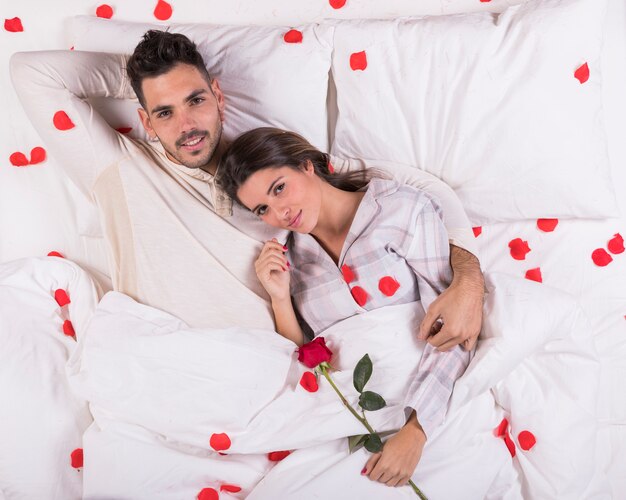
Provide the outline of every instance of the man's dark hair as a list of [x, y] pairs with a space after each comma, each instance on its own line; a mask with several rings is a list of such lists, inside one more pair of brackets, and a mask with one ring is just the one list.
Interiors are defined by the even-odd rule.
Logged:
[[211, 79], [201, 55], [198, 51], [196, 44], [184, 35], [157, 30], [149, 30], [143, 35], [143, 39], [136, 47], [127, 64], [127, 72], [131, 85], [141, 104], [145, 109], [145, 101], [142, 89], [142, 83], [145, 78], [155, 77], [165, 74], [178, 64], [187, 64], [196, 67], [210, 85]]

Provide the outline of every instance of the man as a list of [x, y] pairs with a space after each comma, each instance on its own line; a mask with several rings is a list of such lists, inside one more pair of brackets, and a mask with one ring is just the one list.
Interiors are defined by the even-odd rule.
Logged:
[[[150, 30], [127, 62], [123, 56], [77, 52], [17, 53], [11, 59], [11, 73], [16, 90], [27, 113], [51, 153], [63, 167], [73, 182], [98, 206], [107, 242], [114, 288], [145, 304], [170, 312], [194, 327], [205, 326], [222, 327], [234, 325], [274, 329], [267, 298], [255, 275], [253, 263], [263, 242], [274, 237], [285, 240], [234, 203], [217, 188], [214, 176], [227, 142], [222, 136], [225, 102], [217, 80], [211, 79], [196, 46], [182, 35]], [[463, 342], [466, 348], [472, 348], [480, 330], [484, 281], [476, 257], [453, 244], [451, 262], [455, 275], [451, 286], [430, 306], [419, 334], [443, 351]], [[136, 95], [142, 107], [138, 111], [151, 143], [129, 139], [110, 128], [85, 100], [90, 97], [132, 98]], [[472, 245], [461, 240], [470, 231], [466, 217], [451, 190], [420, 171], [393, 166], [392, 173], [401, 180], [409, 176], [412, 184], [424, 188], [441, 201], [452, 241], [467, 247]], [[54, 127], [53, 116], [63, 109], [73, 126]], [[337, 161], [334, 168], [362, 168], [362, 163]], [[435, 332], [439, 317], [444, 322], [440, 332]]]

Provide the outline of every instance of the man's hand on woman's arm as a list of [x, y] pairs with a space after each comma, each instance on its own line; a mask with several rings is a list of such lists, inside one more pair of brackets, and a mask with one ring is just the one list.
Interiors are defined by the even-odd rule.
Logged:
[[[421, 324], [418, 336], [419, 340], [426, 340], [432, 345], [442, 351], [446, 351], [461, 343], [466, 350], [472, 349], [477, 341], [482, 325], [482, 319], [484, 292], [484, 280], [478, 260], [473, 254], [459, 247], [451, 245], [450, 259], [453, 272], [453, 279], [451, 285], [436, 299], [431, 303]], [[441, 318], [442, 324], [438, 322]]]

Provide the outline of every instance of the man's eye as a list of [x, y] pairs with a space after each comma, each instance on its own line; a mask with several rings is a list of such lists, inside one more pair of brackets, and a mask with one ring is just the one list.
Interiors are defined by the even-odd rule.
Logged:
[[162, 118], [166, 117], [170, 115], [170, 111], [161, 111], [163, 112], [159, 112], [157, 115], [158, 118]]
[[260, 217], [264, 215], [267, 211], [267, 206], [263, 206], [257, 209], [257, 215]]
[[198, 104], [204, 101], [205, 99], [201, 97], [197, 97], [191, 100], [192, 104]]
[[282, 184], [279, 184], [275, 187], [274, 192], [276, 195], [281, 193], [284, 189], [285, 187], [285, 183], [280, 183]]

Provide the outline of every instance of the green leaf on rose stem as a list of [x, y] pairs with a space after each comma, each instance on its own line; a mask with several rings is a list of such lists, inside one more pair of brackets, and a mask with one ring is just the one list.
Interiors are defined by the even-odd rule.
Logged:
[[371, 411], [376, 411], [386, 406], [385, 400], [378, 394], [374, 392], [370, 391], [365, 391], [360, 394], [359, 400], [359, 404], [364, 410]]
[[365, 354], [359, 361], [356, 366], [354, 370], [353, 377], [353, 383], [356, 390], [361, 393], [369, 380], [372, 374], [373, 369], [371, 360], [368, 354]]
[[364, 443], [365, 448], [372, 453], [376, 453], [380, 451], [383, 447], [382, 442], [380, 437], [377, 433], [373, 433], [368, 435]]
[[348, 436], [349, 453], [352, 453], [362, 447], [364, 442], [369, 435], [370, 434], [365, 434], [361, 435]]

